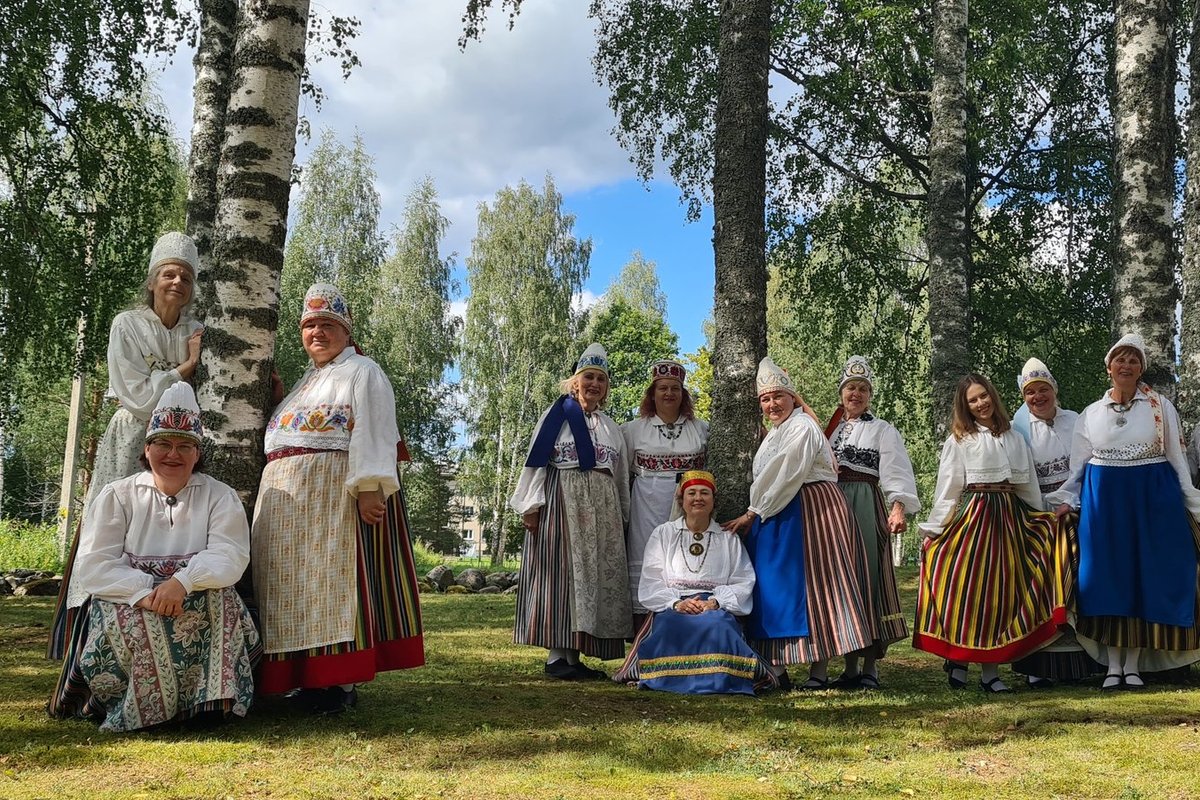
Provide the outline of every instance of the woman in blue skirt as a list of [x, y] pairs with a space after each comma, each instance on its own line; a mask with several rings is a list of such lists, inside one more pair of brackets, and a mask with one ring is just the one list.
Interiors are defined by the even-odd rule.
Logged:
[[1127, 333], [1108, 352], [1104, 361], [1113, 386], [1101, 399], [1086, 408], [1076, 423], [1071, 456], [1071, 476], [1061, 489], [1046, 497], [1057, 505], [1060, 517], [1074, 507], [1080, 509], [1080, 553], [1077, 636], [1084, 648], [1108, 669], [1101, 687], [1106, 690], [1143, 688], [1142, 670], [1159, 671], [1200, 661], [1200, 631], [1197, 627], [1198, 558], [1195, 520], [1200, 514], [1200, 492], [1192, 488], [1183, 448], [1180, 420], [1171, 402], [1140, 380], [1146, 365], [1145, 345], [1140, 335]]

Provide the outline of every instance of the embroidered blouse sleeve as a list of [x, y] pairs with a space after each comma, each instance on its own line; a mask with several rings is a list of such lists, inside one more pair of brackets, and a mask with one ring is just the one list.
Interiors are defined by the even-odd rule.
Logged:
[[1178, 477], [1187, 511], [1200, 522], [1200, 492], [1193, 487], [1190, 474], [1182, 445], [1182, 431], [1180, 419], [1177, 411], [1169, 399], [1160, 396], [1163, 410], [1164, 424], [1164, 442], [1165, 456], [1174, 469]]
[[752, 564], [740, 537], [722, 531], [721, 536], [725, 537], [722, 542], [726, 550], [730, 565], [730, 572], [727, 584], [715, 587], [713, 594], [721, 608], [737, 616], [749, 614], [753, 608], [752, 595], [756, 577]]
[[110, 484], [101, 491], [89, 506], [82, 526], [76, 568], [81, 587], [89, 594], [116, 603], [126, 603], [133, 606], [153, 589], [152, 575], [130, 566], [125, 553], [125, 542], [132, 515], [116, 492], [116, 485]]
[[[167, 387], [183, 379], [177, 369], [164, 370], [152, 369], [146, 360], [150, 343], [146, 341], [143, 332], [139, 332], [134, 311], [117, 315], [111, 327], [107, 355], [110, 386], [123, 407], [140, 420], [148, 420], [158, 400]], [[187, 321], [181, 320], [179, 325], [186, 325]]]
[[903, 506], [906, 514], [914, 514], [920, 510], [921, 504], [918, 497], [914, 471], [902, 437], [898, 430], [889, 423], [883, 423], [884, 427], [880, 440], [880, 487], [884, 494], [886, 502], [886, 510], [890, 511], [893, 504], [899, 501]]
[[175, 576], [189, 593], [193, 591], [222, 588], [234, 585], [241, 578], [249, 562], [249, 530], [245, 511], [235, 491], [226, 485], [213, 481], [210, 485], [209, 505], [206, 522], [207, 530], [206, 547], [194, 555], [185, 568], [176, 572]]
[[933, 503], [928, 519], [918, 527], [925, 533], [933, 536], [940, 535], [945, 525], [953, 515], [966, 484], [966, 467], [961, 450], [952, 434], [944, 443], [939, 462], [937, 481], [933, 499]]
[[365, 357], [358, 357], [346, 378], [352, 381], [352, 412], [354, 416], [354, 425], [349, 444], [349, 467], [345, 483], [346, 490], [355, 498], [360, 492], [380, 490], [385, 498], [399, 490], [396, 456], [396, 447], [399, 437], [395, 413], [395, 401], [393, 389], [382, 369], [373, 361]]
[[680, 599], [682, 593], [668, 585], [667, 566], [668, 568], [667, 546], [675, 529], [675, 523], [668, 522], [656, 527], [652, 532], [645, 548], [641, 575], [638, 588], [638, 599], [643, 606], [654, 612], [660, 612], [670, 609], [673, 603]]
[[1063, 504], [1078, 509], [1080, 505], [1080, 494], [1084, 469], [1094, 454], [1089, 428], [1092, 407], [1088, 406], [1077, 418], [1070, 448], [1070, 474], [1066, 482], [1057, 490], [1045, 495], [1045, 504], [1047, 508], [1054, 509]]
[[[523, 515], [532, 511], [539, 509], [545, 505], [544, 487], [546, 467], [523, 467], [516, 487], [509, 501], [510, 508], [519, 515]], [[541, 429], [550, 410], [548, 407], [541, 415], [532, 432], [530, 440], [530, 446], [526, 449], [528, 454]]]
[[[823, 435], [814, 425], [807, 424], [801, 419], [796, 419], [788, 429], [780, 432], [782, 439], [778, 451], [769, 459], [751, 485], [749, 509], [761, 518], [770, 518], [781, 512], [801, 489], [816, 458], [823, 452], [826, 445]], [[804, 414], [798, 409], [792, 413]]]

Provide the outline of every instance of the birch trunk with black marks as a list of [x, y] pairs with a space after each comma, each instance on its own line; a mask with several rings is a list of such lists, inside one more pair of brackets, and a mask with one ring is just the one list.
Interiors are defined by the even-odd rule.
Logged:
[[1114, 337], [1138, 331], [1146, 341], [1148, 363], [1143, 379], [1172, 397], [1174, 393], [1174, 342], [1177, 293], [1174, 277], [1173, 212], [1174, 190], [1173, 162], [1177, 133], [1174, 105], [1176, 61], [1173, 33], [1176, 13], [1175, 0], [1117, 0], [1115, 19], [1114, 173], [1115, 249], [1113, 264]]
[[200, 259], [200, 269], [196, 285], [196, 306], [202, 317], [211, 293], [212, 282], [208, 268], [211, 260], [213, 231], [217, 206], [217, 175], [225, 129], [225, 117], [229, 101], [232, 61], [235, 41], [238, 7], [236, 0], [200, 0], [200, 31], [198, 47], [193, 61], [195, 76], [193, 91], [194, 105], [188, 173], [188, 188], [185, 229], [196, 243]]
[[262, 449], [278, 304], [278, 289], [284, 254], [291, 175], [294, 160], [300, 79], [304, 64], [309, 0], [276, 0], [270, 3], [253, 0], [242, 7], [233, 59], [231, 88], [219, 169], [212, 263], [207, 271], [212, 281], [199, 377], [199, 401], [208, 435], [214, 446], [209, 454], [209, 472], [235, 488], [248, 507], [252, 507], [263, 460]]
[[972, 370], [969, 231], [967, 225], [967, 107], [966, 84], [968, 18], [968, 0], [934, 0], [933, 75], [930, 97], [929, 183], [925, 240], [929, 263], [929, 320], [931, 343], [930, 371], [935, 439], [943, 438], [949, 428], [955, 387], [961, 377]]
[[1191, 22], [1188, 70], [1190, 77], [1190, 92], [1187, 116], [1186, 167], [1186, 184], [1183, 213], [1182, 312], [1180, 378], [1175, 403], [1189, 433], [1191, 428], [1200, 416], [1200, 0], [1191, 0]]
[[715, 266], [712, 434], [708, 449], [708, 462], [719, 482], [717, 518], [724, 520], [742, 514], [748, 502], [753, 456], [757, 448], [760, 414], [755, 391], [756, 366], [766, 352], [766, 247], [765, 214], [768, 83], [772, 3], [768, 0], [723, 0], [720, 5], [718, 56], [718, 90], [715, 121], [715, 158], [713, 180]]

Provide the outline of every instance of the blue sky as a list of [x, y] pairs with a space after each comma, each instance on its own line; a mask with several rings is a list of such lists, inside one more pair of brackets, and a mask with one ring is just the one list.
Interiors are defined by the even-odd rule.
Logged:
[[[358, 130], [375, 161], [383, 207], [382, 230], [398, 223], [405, 196], [425, 175], [432, 176], [451, 226], [443, 249], [456, 253], [460, 268], [470, 250], [479, 203], [489, 201], [500, 188], [525, 180], [537, 188], [549, 172], [564, 198], [564, 210], [576, 216], [575, 234], [593, 239], [591, 274], [585, 288], [585, 302], [601, 294], [636, 250], [655, 264], [668, 301], [668, 323], [679, 336], [681, 352], [692, 352], [703, 342], [702, 323], [711, 314], [713, 285], [712, 212], [689, 224], [676, 187], [666, 180], [643, 185], [610, 132], [615, 124], [605, 89], [596, 83], [590, 62], [594, 47], [594, 30], [581, 0], [543, 0], [527, 3], [511, 32], [497, 13], [481, 41], [458, 50], [463, 0], [394, 0], [390, 2], [339, 0], [337, 12], [358, 17], [363, 23], [355, 47], [363, 63], [346, 82], [331, 62], [310, 65], [327, 97], [320, 111], [302, 106], [315, 132], [328, 127], [346, 141]], [[191, 53], [182, 49], [157, 80], [180, 138], [186, 140], [191, 121]], [[310, 145], [300, 142], [296, 160], [302, 164]]]

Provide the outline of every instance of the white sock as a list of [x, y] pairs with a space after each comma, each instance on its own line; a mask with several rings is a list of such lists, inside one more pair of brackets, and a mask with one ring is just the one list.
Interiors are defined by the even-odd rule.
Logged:
[[573, 651], [563, 648], [550, 648], [548, 651], [547, 664], [562, 660], [566, 660], [570, 664], [569, 656]]
[[1139, 664], [1141, 652], [1141, 648], [1126, 648], [1125, 655], [1122, 668], [1122, 672], [1126, 675], [1139, 675]]
[[823, 681], [827, 680], [828, 674], [828, 660], [819, 661], [813, 662], [810, 668], [809, 678], [812, 680]]

